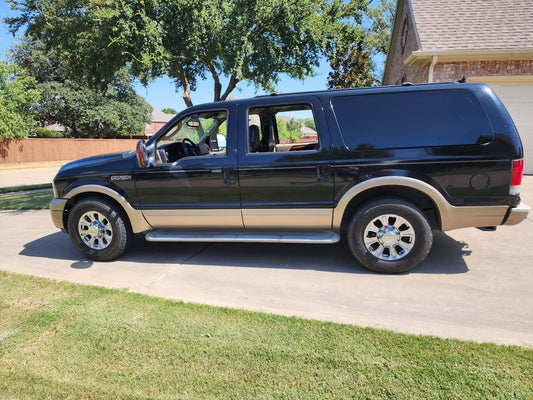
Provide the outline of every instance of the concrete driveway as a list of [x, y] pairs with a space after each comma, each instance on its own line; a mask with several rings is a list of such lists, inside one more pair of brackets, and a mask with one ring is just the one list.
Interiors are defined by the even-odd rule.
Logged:
[[[436, 234], [433, 248], [427, 260], [410, 273], [389, 276], [373, 273], [356, 264], [347, 250], [340, 245], [222, 244], [199, 243], [195, 244], [147, 243], [141, 235], [126, 255], [114, 262], [93, 262], [83, 258], [75, 249], [66, 235], [56, 230], [47, 211], [0, 211], [0, 269], [68, 281], [129, 289], [136, 292], [193, 302], [254, 310], [396, 330], [403, 332], [518, 345], [533, 346], [533, 215], [516, 227], [499, 227], [496, 232], [482, 232], [473, 228]], [[522, 195], [527, 203], [533, 205], [533, 177], [526, 177]]]

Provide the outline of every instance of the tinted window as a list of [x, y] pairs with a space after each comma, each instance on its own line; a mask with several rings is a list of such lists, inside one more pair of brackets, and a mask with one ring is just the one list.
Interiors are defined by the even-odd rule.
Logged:
[[473, 94], [464, 90], [444, 90], [436, 91], [410, 92], [336, 97], [332, 99], [333, 108], [346, 145], [352, 149], [379, 149], [473, 144], [482, 142], [481, 136], [492, 136], [492, 129], [485, 113], [480, 104]]

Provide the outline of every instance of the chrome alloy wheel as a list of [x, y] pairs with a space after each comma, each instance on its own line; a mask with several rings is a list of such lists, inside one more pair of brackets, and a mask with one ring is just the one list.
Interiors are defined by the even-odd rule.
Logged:
[[90, 249], [101, 250], [109, 246], [113, 238], [113, 232], [110, 221], [108, 219], [104, 214], [94, 211], [90, 211], [85, 213], [80, 217], [78, 225], [78, 232], [80, 237], [86, 246], [87, 245]]
[[366, 247], [370, 253], [379, 259], [389, 261], [397, 260], [406, 256], [413, 248], [415, 241], [415, 232], [410, 222], [400, 216], [392, 214], [386, 214], [374, 218], [366, 227], [364, 233], [364, 242]]

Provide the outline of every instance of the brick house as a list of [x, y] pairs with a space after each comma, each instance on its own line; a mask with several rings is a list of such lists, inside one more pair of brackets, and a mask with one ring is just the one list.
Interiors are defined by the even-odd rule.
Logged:
[[390, 46], [382, 80], [384, 85], [393, 85], [405, 82], [419, 83], [455, 81], [465, 77], [468, 82], [484, 82], [492, 87], [507, 107], [520, 133], [525, 151], [525, 172], [533, 175], [533, 0], [398, 0]]
[[149, 124], [145, 124], [144, 132], [147, 137], [151, 137], [153, 135], [175, 116], [175, 114], [168, 114], [154, 108], [153, 107], [152, 116], [152, 122]]

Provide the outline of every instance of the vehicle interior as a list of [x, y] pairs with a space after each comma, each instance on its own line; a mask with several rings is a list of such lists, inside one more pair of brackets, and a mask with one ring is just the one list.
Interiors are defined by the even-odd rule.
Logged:
[[[249, 143], [248, 154], [271, 152], [314, 150], [319, 150], [319, 141], [313, 116], [311, 106], [304, 104], [282, 106], [253, 108], [249, 110]], [[310, 120], [313, 128], [308, 126]]]
[[189, 115], [179, 121], [165, 134], [156, 142], [156, 163], [160, 164], [165, 163], [175, 163], [184, 157], [197, 156], [218, 156], [226, 154], [226, 126], [227, 114], [224, 110], [217, 112], [213, 112]]

